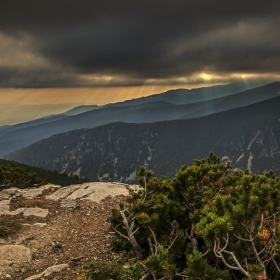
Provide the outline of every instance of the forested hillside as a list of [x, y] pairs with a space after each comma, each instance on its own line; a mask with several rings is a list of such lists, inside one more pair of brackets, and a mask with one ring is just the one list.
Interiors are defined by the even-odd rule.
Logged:
[[[65, 172], [64, 174], [60, 174], [55, 170], [53, 171], [31, 166], [13, 161], [6, 160], [0, 159], [0, 168], [2, 187], [0, 185], [0, 188], [17, 187], [34, 187], [34, 184], [37, 185], [44, 183], [48, 183], [57, 184], [63, 186], [74, 184], [81, 184], [90, 180], [87, 178], [80, 179], [79, 177], [72, 174], [68, 174]], [[23, 177], [31, 181], [25, 186], [25, 179], [23, 181], [23, 183], [17, 184], [16, 182], [18, 179], [20, 183]], [[8, 185], [4, 185], [4, 181], [8, 181]], [[10, 177], [6, 177], [7, 174]]]
[[241, 88], [230, 85], [224, 86], [218, 86], [188, 91], [189, 90], [178, 90], [149, 97], [132, 100], [117, 104], [111, 104], [92, 110], [71, 116], [67, 116], [52, 118], [43, 122], [33, 122], [29, 124], [23, 124], [0, 131], [0, 156], [25, 147], [40, 140], [51, 136], [57, 134], [83, 128], [92, 128], [103, 125], [117, 122], [136, 123], [150, 123], [169, 120], [184, 119], [190, 119], [249, 105], [265, 100], [277, 97], [280, 90], [280, 83], [274, 81], [274, 83], [240, 92]]
[[235, 168], [247, 168], [256, 174], [272, 168], [279, 175], [280, 157], [280, 117], [279, 112], [280, 96], [272, 99], [257, 103], [246, 107], [234, 109], [204, 117], [186, 120], [168, 121], [149, 124], [132, 124], [120, 123], [110, 124], [92, 129], [75, 130], [64, 134], [59, 134], [38, 142], [22, 150], [9, 154], [6, 158], [32, 165], [62, 172], [71, 173], [94, 180], [109, 181], [116, 180], [126, 182], [135, 182], [137, 169], [142, 165], [153, 170], [157, 176], [165, 176], [172, 177], [179, 169], [182, 164], [190, 164], [193, 158], [202, 158], [212, 151], [220, 154], [223, 161], [230, 160]]

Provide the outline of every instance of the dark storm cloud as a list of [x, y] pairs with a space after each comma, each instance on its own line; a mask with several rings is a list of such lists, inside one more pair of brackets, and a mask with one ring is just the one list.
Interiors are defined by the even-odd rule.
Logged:
[[[242, 1], [238, 0], [220, 1], [213, 0], [179, 1], [119, 1], [115, 0], [89, 1], [44, 1], [23, 0], [19, 1], [5, 1], [0, 11], [0, 31], [2, 35], [17, 41], [27, 41], [28, 49], [48, 62], [46, 66], [39, 65], [37, 69], [30, 67], [15, 70], [15, 78], [18, 74], [24, 86], [33, 86], [49, 84], [50, 86], [65, 85], [90, 85], [90, 81], [83, 78], [88, 75], [100, 77], [100, 81], [93, 79], [92, 85], [102, 84], [102, 76], [113, 76], [108, 84], [140, 84], [149, 79], [171, 80], [180, 77], [186, 77], [202, 72], [224, 75], [239, 73], [280, 74], [280, 40], [278, 35], [280, 27], [279, 13], [280, 1]], [[4, 86], [12, 70], [8, 71], [0, 80]], [[35, 76], [44, 72], [43, 79]]]

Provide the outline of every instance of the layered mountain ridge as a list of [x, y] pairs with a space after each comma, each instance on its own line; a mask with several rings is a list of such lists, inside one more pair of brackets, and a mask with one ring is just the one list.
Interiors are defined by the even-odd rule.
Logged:
[[[234, 86], [232, 85], [220, 86], [191, 90], [192, 91], [184, 90], [172, 91], [165, 93], [148, 97], [127, 101], [122, 103], [110, 104], [102, 107], [82, 108], [74, 110], [78, 114], [55, 116], [32, 122], [6, 128], [0, 130], [0, 156], [25, 147], [38, 141], [56, 134], [62, 133], [81, 128], [92, 128], [106, 124], [119, 122], [134, 123], [150, 123], [162, 121], [182, 119], [191, 119], [248, 105], [278, 96], [280, 89], [280, 83], [275, 82], [264, 86], [239, 92], [238, 90], [244, 90], [245, 86], [241, 85]], [[170, 103], [171, 99], [175, 104]]]
[[7, 155], [5, 158], [48, 169], [55, 169], [61, 172], [71, 173], [94, 180], [107, 181], [135, 182], [138, 168], [143, 165], [154, 171], [157, 176], [173, 176], [182, 164], [190, 164], [193, 158], [202, 158], [207, 156], [210, 151], [216, 152], [224, 161], [230, 160], [235, 168], [248, 168], [251, 172], [260, 173], [266, 170], [273, 169], [279, 174], [280, 160], [280, 96], [253, 104], [202, 117], [183, 120], [164, 121], [152, 123], [135, 124], [131, 123], [113, 123], [91, 129], [81, 129], [55, 135], [33, 144], [26, 148]]

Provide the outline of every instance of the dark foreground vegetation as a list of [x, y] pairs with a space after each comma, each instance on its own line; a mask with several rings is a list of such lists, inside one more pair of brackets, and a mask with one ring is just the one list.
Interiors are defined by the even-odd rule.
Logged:
[[[211, 153], [207, 159], [195, 160], [191, 166], [182, 166], [173, 179], [153, 177], [153, 172], [141, 167], [138, 173], [143, 190], [128, 197], [125, 203], [120, 205], [120, 210], [114, 209], [110, 218], [111, 230], [116, 232], [111, 244], [114, 250], [127, 250], [132, 257], [125, 260], [125, 265], [119, 262], [104, 265], [96, 263], [88, 265], [80, 279], [143, 279], [258, 279], [280, 279], [280, 247], [279, 243], [280, 207], [280, 179], [271, 171], [258, 175], [251, 175], [248, 170], [233, 171], [230, 163], [222, 164], [217, 156]], [[118, 265], [123, 268], [117, 270]]]
[[68, 186], [72, 184], [79, 184], [90, 181], [86, 178], [80, 179], [79, 176], [65, 173], [61, 174], [56, 171], [44, 170], [46, 169], [31, 166], [11, 161], [0, 159], [0, 190], [5, 188], [12, 187], [25, 188], [37, 186], [48, 183], [57, 184], [63, 186]]
[[[194, 160], [191, 166], [182, 166], [173, 179], [153, 177], [153, 172], [141, 167], [138, 172], [139, 182], [142, 187], [141, 192], [134, 192], [120, 205], [120, 209], [114, 209], [110, 218], [110, 231], [115, 233], [111, 241], [112, 250], [127, 252], [114, 263], [105, 264], [96, 262], [91, 263], [84, 267], [84, 272], [80, 274], [79, 279], [110, 280], [108, 279], [120, 280], [139, 279], [143, 280], [218, 279], [248, 279], [253, 280], [280, 279], [280, 178], [272, 171], [266, 172], [260, 175], [249, 174], [249, 170], [233, 170], [230, 162], [223, 164], [215, 154], [211, 153], [207, 159]], [[8, 188], [12, 186], [22, 188], [39, 186], [49, 181], [42, 178], [25, 166], [30, 172], [25, 171], [14, 162], [3, 163], [0, 167], [0, 175], [1, 189]], [[20, 225], [10, 220], [0, 218], [0, 237], [5, 237], [19, 230]], [[77, 178], [69, 178], [73, 181], [80, 182]], [[63, 177], [69, 177], [64, 175], [56, 174]], [[49, 174], [53, 172], [44, 172]]]

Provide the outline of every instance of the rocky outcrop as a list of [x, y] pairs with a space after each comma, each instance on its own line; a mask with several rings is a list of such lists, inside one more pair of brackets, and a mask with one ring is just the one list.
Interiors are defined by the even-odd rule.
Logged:
[[[3, 218], [19, 222], [22, 226], [18, 232], [0, 239], [0, 279], [26, 280], [45, 279], [58, 280], [62, 279], [76, 280], [84, 264], [90, 260], [97, 259], [108, 261], [117, 257], [110, 249], [110, 241], [112, 237], [108, 230], [109, 224], [107, 220], [113, 207], [118, 207], [119, 203], [128, 195], [130, 188], [134, 190], [137, 186], [129, 186], [125, 184], [109, 183], [85, 183], [85, 184], [62, 187], [50, 184], [37, 188], [24, 190], [13, 188], [0, 191], [0, 219]], [[47, 211], [47, 215], [39, 215], [43, 211]], [[37, 204], [41, 207], [29, 207]]]
[[[42, 186], [38, 188], [30, 189], [23, 189], [13, 188], [7, 189], [0, 191], [0, 215], [8, 215], [13, 216], [21, 214], [24, 216], [29, 216], [46, 217], [49, 213], [48, 209], [42, 209], [37, 207], [33, 208], [29, 207], [23, 208], [17, 208], [16, 210], [10, 211], [10, 203], [11, 199], [21, 197], [27, 199], [32, 199], [40, 196], [48, 200], [61, 201], [61, 208], [74, 208], [76, 198], [77, 199], [86, 199], [94, 202], [98, 202], [108, 196], [114, 197], [120, 195], [127, 196], [129, 192], [129, 186], [125, 184], [119, 183], [107, 183], [91, 182], [87, 183], [78, 185], [74, 185], [67, 187], [62, 187], [55, 185], [50, 184]], [[51, 193], [47, 195], [42, 195], [45, 193]]]

